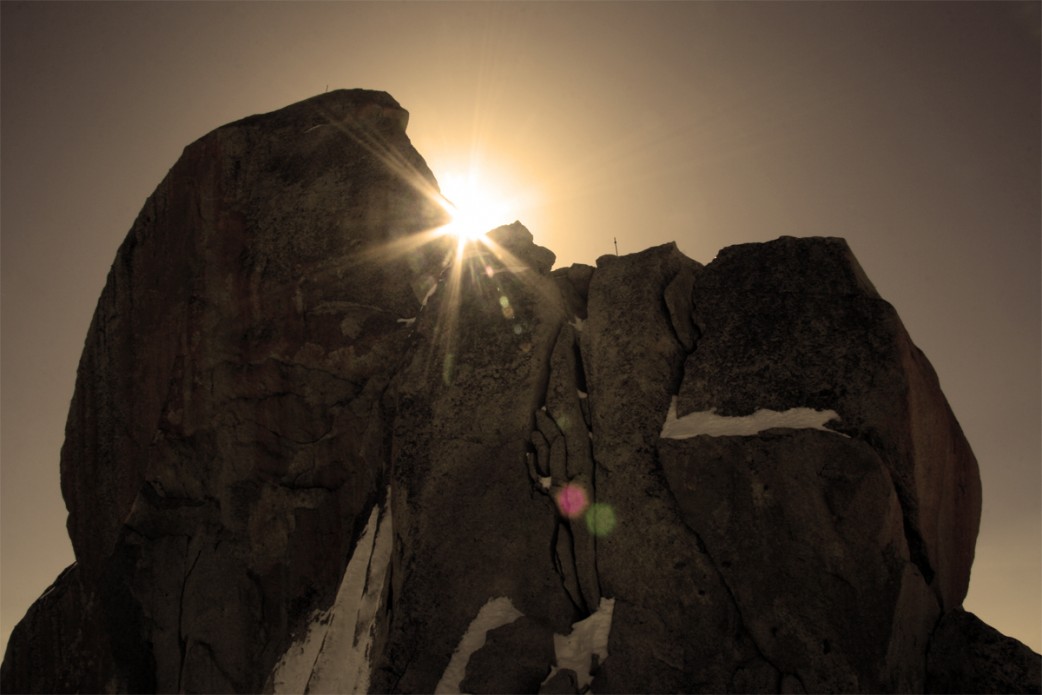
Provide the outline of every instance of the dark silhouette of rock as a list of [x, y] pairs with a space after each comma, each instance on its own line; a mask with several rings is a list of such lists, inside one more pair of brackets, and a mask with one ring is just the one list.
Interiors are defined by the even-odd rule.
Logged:
[[[217, 129], [190, 146], [147, 202], [116, 257], [87, 337], [67, 426], [61, 468], [82, 601], [117, 623], [95, 640], [84, 637], [83, 683], [132, 690], [259, 691], [282, 652], [313, 610], [329, 605], [369, 509], [387, 488], [382, 461], [389, 431], [380, 409], [384, 391], [408, 341], [409, 328], [398, 319], [415, 316], [451, 242], [396, 256], [381, 252], [386, 245], [436, 224], [441, 214], [423, 189], [435, 190], [435, 180], [404, 134], [407, 115], [386, 93], [340, 90]], [[34, 670], [29, 680], [5, 681], [5, 689], [60, 690], [47, 671]], [[68, 649], [66, 634], [44, 635], [25, 644], [13, 638], [5, 663], [22, 649], [42, 650], [39, 640], [54, 640], [56, 652]], [[115, 668], [97, 676], [88, 669], [94, 660]]]
[[[459, 274], [448, 273], [416, 322], [407, 354], [389, 393], [387, 409], [394, 412], [389, 456], [397, 545], [391, 590], [395, 600], [386, 652], [375, 664], [374, 691], [433, 692], [464, 632], [490, 598], [507, 596], [522, 614], [542, 627], [546, 643], [575, 620], [575, 611], [549, 561], [557, 522], [550, 497], [528, 474], [527, 461], [534, 412], [542, 403], [553, 342], [566, 316], [544, 260], [549, 252], [533, 247], [531, 234], [518, 224], [493, 232], [500, 254], [475, 250], [463, 260]], [[533, 629], [520, 636], [528, 640]]]
[[[909, 557], [898, 499], [881, 459], [868, 443], [816, 430], [776, 429], [753, 436], [696, 437], [683, 440], [663, 439], [659, 450], [666, 479], [677, 500], [684, 522], [701, 539], [761, 657], [779, 673], [793, 675], [806, 692], [908, 692], [922, 690], [921, 649], [939, 613], [938, 603]], [[778, 543], [780, 529], [795, 541]]]
[[1042, 657], [1017, 640], [1005, 636], [984, 623], [972, 613], [958, 609], [949, 612], [939, 623], [931, 639], [927, 665], [927, 692], [936, 693], [1039, 693], [1042, 689]]
[[887, 466], [904, 511], [904, 524], [912, 558], [946, 610], [959, 606], [966, 593], [980, 515], [980, 484], [976, 461], [942, 393], [932, 367], [910, 339], [894, 309], [880, 298], [843, 240], [783, 238], [767, 244], [746, 244], [724, 249], [694, 283], [695, 324], [704, 328], [696, 349], [688, 356], [677, 404], [677, 415], [714, 408], [722, 415], [747, 415], [760, 408], [782, 411], [800, 406], [841, 413], [836, 429], [873, 445]]
[[[78, 565], [74, 563], [63, 571], [49, 588], [38, 598], [12, 632], [0, 675], [3, 681], [0, 690], [5, 693], [26, 691], [64, 693], [110, 691], [117, 684], [111, 678], [114, 668], [109, 651], [95, 649], [96, 642], [108, 640], [108, 631], [119, 624], [118, 616], [105, 616], [90, 591], [85, 590]], [[147, 674], [137, 674], [139, 679], [128, 679], [122, 690], [146, 690], [152, 688]], [[135, 649], [141, 646], [124, 644], [128, 649]]]
[[488, 633], [485, 645], [471, 656], [467, 666], [468, 676], [460, 683], [462, 692], [499, 693], [534, 693], [540, 690], [540, 682], [548, 664], [554, 660], [553, 641], [548, 639], [544, 630], [529, 618], [520, 618], [514, 622]]
[[549, 695], [560, 694], [565, 695], [579, 692], [576, 674], [569, 669], [562, 669], [549, 679], [545, 684], [541, 686], [538, 692], [542, 695]]
[[77, 560], [36, 603], [13, 633], [0, 673], [3, 692], [754, 692], [1023, 690], [1038, 680], [1038, 657], [961, 612], [981, 513], [978, 467], [928, 363], [840, 239], [792, 239], [730, 247], [704, 268], [671, 244], [561, 269], [519, 221], [493, 230], [484, 242], [463, 246], [433, 231], [445, 221], [433, 176], [405, 136], [406, 112], [385, 93], [341, 90], [220, 128], [190, 145], [147, 203], [117, 255], [85, 344], [62, 453], [62, 483]]

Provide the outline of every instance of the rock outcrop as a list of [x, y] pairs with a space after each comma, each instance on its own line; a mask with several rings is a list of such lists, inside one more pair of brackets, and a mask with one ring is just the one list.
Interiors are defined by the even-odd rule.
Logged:
[[[385, 93], [341, 90], [220, 128], [190, 146], [147, 203], [118, 254], [85, 344], [62, 453], [62, 483], [77, 562], [40, 598], [13, 633], [2, 669], [2, 691], [395, 692], [856, 692], [1031, 688], [1039, 655], [998, 645], [962, 612], [980, 513], [978, 466], [928, 363], [840, 239], [793, 239], [730, 247], [704, 267], [669, 245], [562, 269], [519, 222], [491, 231], [486, 241], [463, 247], [435, 230], [446, 221], [433, 176], [404, 133], [408, 114]], [[982, 680], [960, 665], [985, 661], [998, 676]]]
[[985, 624], [973, 614], [962, 610], [953, 610], [943, 617], [933, 635], [928, 653], [928, 670], [927, 693], [1039, 693], [1042, 688], [1042, 661], [1026, 646], [1017, 640], [1007, 637]]
[[[434, 243], [399, 254], [389, 250], [442, 221], [443, 211], [430, 199], [437, 183], [404, 134], [408, 114], [387, 94], [359, 91], [327, 93], [279, 111], [229, 124], [192, 143], [146, 203], [118, 253], [86, 339], [62, 449], [62, 488], [69, 512], [68, 527], [76, 555], [75, 594], [90, 611], [65, 614], [86, 635], [102, 623], [102, 639], [83, 639], [84, 653], [67, 651], [68, 624], [52, 648], [13, 634], [6, 664], [24, 648], [114, 665], [107, 670], [84, 669], [78, 690], [259, 692], [290, 639], [314, 611], [329, 606], [373, 505], [385, 496], [390, 422], [382, 411], [385, 390], [407, 346], [409, 330], [399, 319], [415, 316], [452, 243]], [[62, 690], [47, 671], [34, 669], [31, 680], [9, 683], [15, 689]]]

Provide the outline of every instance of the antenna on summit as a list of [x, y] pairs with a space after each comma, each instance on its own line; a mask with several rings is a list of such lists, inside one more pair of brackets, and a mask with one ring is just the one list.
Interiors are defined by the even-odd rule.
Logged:
[[615, 251], [615, 255], [618, 256], [618, 250], [617, 237], [613, 237]]

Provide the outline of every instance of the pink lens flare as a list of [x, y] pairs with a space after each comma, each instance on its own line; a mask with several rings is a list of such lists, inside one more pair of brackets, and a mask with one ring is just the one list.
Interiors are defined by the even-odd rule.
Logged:
[[588, 507], [589, 503], [586, 491], [579, 485], [569, 483], [563, 486], [557, 493], [555, 498], [561, 514], [567, 518], [579, 518]]

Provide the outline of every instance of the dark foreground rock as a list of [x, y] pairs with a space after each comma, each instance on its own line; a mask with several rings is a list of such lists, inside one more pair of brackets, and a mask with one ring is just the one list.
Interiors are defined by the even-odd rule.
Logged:
[[406, 112], [385, 93], [341, 90], [220, 128], [189, 146], [143, 210], [119, 252], [87, 337], [62, 452], [62, 483], [77, 560], [37, 602], [13, 633], [0, 673], [3, 692], [836, 692], [1025, 690], [1038, 680], [1038, 658], [961, 612], [981, 513], [978, 466], [926, 360], [841, 239], [782, 239], [724, 249], [708, 267], [687, 258], [672, 244], [552, 271], [554, 256], [516, 222], [463, 249], [435, 230], [445, 221], [433, 176], [405, 137]]
[[933, 693], [1039, 693], [1042, 688], [1042, 657], [1017, 640], [1003, 635], [981, 621], [973, 614], [960, 609], [948, 613], [939, 623], [932, 637], [928, 655], [928, 670], [927, 691]]

